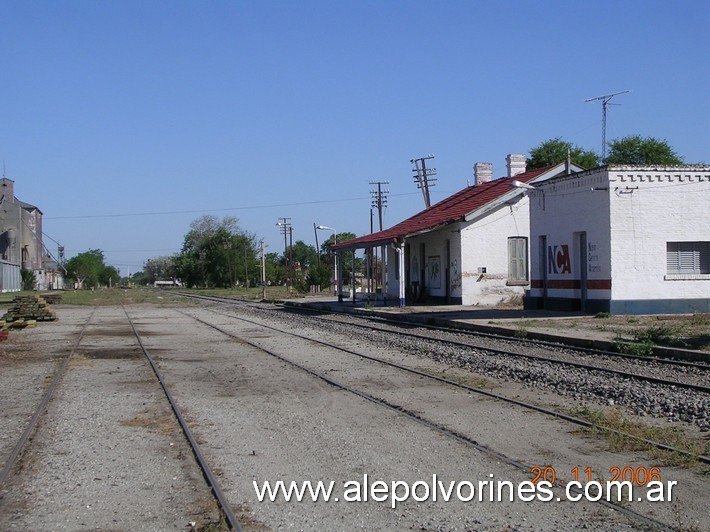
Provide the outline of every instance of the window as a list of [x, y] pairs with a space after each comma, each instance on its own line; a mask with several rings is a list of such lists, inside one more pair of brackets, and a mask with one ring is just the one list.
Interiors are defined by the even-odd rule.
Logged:
[[528, 241], [527, 237], [508, 237], [508, 259], [509, 263], [508, 272], [508, 285], [528, 285]]
[[710, 274], [710, 242], [667, 242], [667, 275], [695, 275]]

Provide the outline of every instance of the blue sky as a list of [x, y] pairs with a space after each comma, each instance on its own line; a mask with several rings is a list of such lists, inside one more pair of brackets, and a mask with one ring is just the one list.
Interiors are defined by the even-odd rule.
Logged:
[[410, 159], [434, 153], [438, 179], [431, 193], [435, 202], [466, 186], [476, 161], [494, 162], [494, 176], [504, 176], [506, 154], [525, 153], [548, 138], [559, 137], [599, 153], [601, 146], [601, 105], [583, 100], [623, 90], [633, 91], [614, 99], [608, 115], [607, 139], [636, 134], [666, 139], [688, 163], [710, 163], [707, 127], [710, 110], [709, 28], [710, 4], [705, 0], [669, 1], [355, 1], [64, 1], [0, 0], [0, 95], [0, 156], [18, 197], [44, 211], [44, 233], [65, 246], [68, 257], [90, 249], [103, 249], [108, 263], [134, 273], [149, 258], [178, 252], [191, 221], [204, 214], [237, 216], [242, 229], [264, 239], [269, 251], [283, 253], [283, 240], [275, 223], [282, 217], [292, 218], [295, 239], [314, 244], [313, 222], [362, 235], [370, 230], [370, 180], [389, 181], [384, 226], [390, 226], [423, 209], [423, 200], [412, 179]]

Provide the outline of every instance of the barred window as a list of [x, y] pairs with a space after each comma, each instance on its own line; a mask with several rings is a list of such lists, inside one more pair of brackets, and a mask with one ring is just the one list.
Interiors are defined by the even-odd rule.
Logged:
[[667, 242], [667, 274], [710, 274], [710, 242]]
[[527, 237], [508, 237], [508, 257], [509, 261], [508, 278], [509, 283], [528, 283], [528, 241]]

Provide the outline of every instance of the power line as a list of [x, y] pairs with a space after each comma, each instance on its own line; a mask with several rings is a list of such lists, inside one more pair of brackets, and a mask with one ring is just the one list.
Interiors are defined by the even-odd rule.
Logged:
[[[219, 212], [241, 210], [247, 210], [288, 207], [320, 204], [337, 203], [366, 200], [371, 198], [365, 197], [355, 197], [353, 198], [337, 199], [319, 200], [303, 202], [275, 204], [240, 206], [215, 209], [188, 210], [172, 211], [156, 211], [150, 212], [128, 213], [101, 214], [93, 215], [55, 216], [49, 217], [44, 215], [43, 220], [95, 219], [102, 218], [133, 217], [184, 214], [191, 214], [211, 212]], [[400, 194], [393, 194], [393, 196], [408, 196], [416, 193], [402, 193]]]

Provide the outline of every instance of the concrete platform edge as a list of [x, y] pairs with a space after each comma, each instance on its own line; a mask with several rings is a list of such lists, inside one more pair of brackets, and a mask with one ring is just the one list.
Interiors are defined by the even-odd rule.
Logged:
[[[574, 347], [588, 348], [612, 352], [616, 352], [616, 342], [603, 339], [547, 333], [495, 325], [487, 325], [449, 318], [437, 318], [430, 315], [423, 316], [413, 312], [405, 314], [382, 310], [383, 307], [371, 308], [364, 308], [338, 302], [318, 301], [303, 301], [283, 300], [277, 302], [286, 306], [306, 307], [350, 314], [377, 317], [387, 320], [448, 327], [521, 339], [537, 340], [568, 345]], [[708, 362], [709, 356], [705, 353], [691, 350], [661, 346], [654, 346], [653, 351], [655, 356], [662, 358], [670, 358], [693, 362]], [[621, 342], [630, 346], [632, 342]]]

